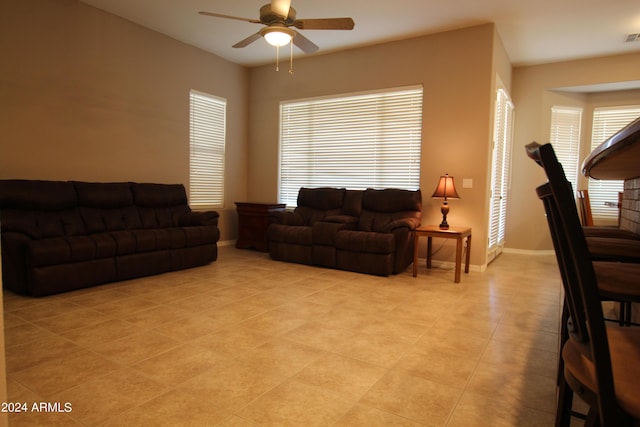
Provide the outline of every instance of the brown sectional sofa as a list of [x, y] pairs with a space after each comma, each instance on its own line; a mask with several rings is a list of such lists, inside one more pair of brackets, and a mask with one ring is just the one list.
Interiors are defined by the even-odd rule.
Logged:
[[293, 211], [278, 213], [274, 215], [267, 231], [270, 255], [273, 259], [384, 276], [404, 272], [413, 260], [413, 249], [414, 229], [420, 225], [422, 202], [420, 190], [381, 189], [351, 190], [335, 188], [301, 188], [298, 195], [297, 206]]
[[217, 243], [219, 236], [217, 212], [192, 212], [188, 205], [185, 187], [180, 184], [158, 184], [125, 182], [111, 183], [23, 180], [0, 180], [0, 210], [3, 286], [17, 293], [40, 296], [87, 287], [103, 283], [128, 279], [207, 264], [217, 259]]

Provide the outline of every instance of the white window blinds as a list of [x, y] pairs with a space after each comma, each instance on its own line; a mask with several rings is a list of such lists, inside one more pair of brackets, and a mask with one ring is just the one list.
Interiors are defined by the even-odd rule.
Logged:
[[490, 204], [490, 226], [488, 243], [489, 247], [489, 258], [494, 258], [504, 244], [509, 187], [510, 183], [510, 163], [513, 129], [513, 115], [514, 107], [507, 92], [503, 89], [497, 89], [494, 117], [494, 129], [492, 163], [491, 197]]
[[190, 184], [189, 188], [190, 198], [190, 205], [195, 208], [223, 208], [224, 196], [224, 171], [226, 116], [226, 100], [192, 90], [190, 94]]
[[551, 112], [551, 118], [550, 141], [558, 159], [562, 165], [567, 179], [571, 182], [574, 193], [577, 191], [577, 185], [579, 166], [579, 153], [581, 130], [582, 112], [581, 108], [558, 106], [553, 106]]
[[[622, 106], [620, 107], [597, 108], [594, 110], [591, 148], [592, 150], [596, 148], [607, 139], [640, 116], [640, 106]], [[615, 206], [618, 200], [618, 193], [623, 191], [624, 182], [615, 180], [601, 180], [589, 179], [588, 184], [589, 195], [592, 213], [594, 220], [617, 221], [618, 217], [618, 210]], [[613, 203], [615, 207], [607, 206], [605, 203]]]
[[281, 102], [279, 201], [295, 207], [300, 187], [314, 187], [331, 186], [355, 189], [376, 188], [396, 188], [419, 189], [422, 121], [422, 86], [387, 91], [328, 98]]

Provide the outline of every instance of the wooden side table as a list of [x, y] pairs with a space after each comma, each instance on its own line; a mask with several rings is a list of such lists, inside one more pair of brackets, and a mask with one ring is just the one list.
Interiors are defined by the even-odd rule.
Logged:
[[455, 277], [455, 283], [460, 283], [463, 241], [466, 237], [467, 247], [465, 261], [465, 273], [469, 273], [469, 266], [472, 230], [468, 227], [451, 227], [448, 229], [441, 229], [436, 225], [419, 226], [415, 231], [414, 248], [413, 272], [413, 276], [417, 277], [418, 245], [420, 236], [428, 236], [427, 255], [427, 268], [431, 268], [432, 264], [432, 237], [457, 239], [456, 248]]
[[283, 211], [287, 205], [283, 204], [241, 203], [243, 202], [236, 202], [238, 217], [238, 234], [236, 242], [236, 248], [254, 248], [263, 252], [268, 252], [268, 244], [266, 236], [266, 231], [269, 224], [269, 215], [274, 212]]

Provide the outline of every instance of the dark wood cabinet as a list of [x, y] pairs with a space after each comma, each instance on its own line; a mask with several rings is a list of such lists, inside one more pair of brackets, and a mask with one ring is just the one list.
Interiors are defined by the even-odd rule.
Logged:
[[238, 217], [238, 235], [236, 243], [236, 248], [254, 248], [260, 251], [268, 252], [268, 243], [266, 237], [266, 231], [269, 224], [269, 215], [275, 212], [284, 211], [286, 204], [280, 204], [246, 203], [240, 202], [236, 202]]

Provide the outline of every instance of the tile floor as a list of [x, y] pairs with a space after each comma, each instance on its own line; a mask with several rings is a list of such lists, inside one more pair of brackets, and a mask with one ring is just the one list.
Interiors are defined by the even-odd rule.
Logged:
[[554, 256], [502, 255], [483, 272], [470, 272], [456, 285], [451, 269], [426, 269], [422, 260], [417, 278], [412, 277], [410, 267], [405, 273], [386, 278], [273, 261], [264, 253], [221, 246], [218, 261], [208, 266], [35, 299], [4, 292], [5, 335], [9, 401], [18, 402], [70, 402], [70, 412], [11, 414], [10, 425], [171, 426], [333, 425], [338, 426], [551, 426], [554, 416], [560, 285]]

